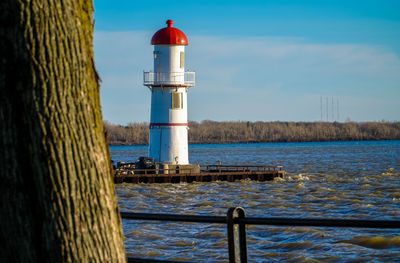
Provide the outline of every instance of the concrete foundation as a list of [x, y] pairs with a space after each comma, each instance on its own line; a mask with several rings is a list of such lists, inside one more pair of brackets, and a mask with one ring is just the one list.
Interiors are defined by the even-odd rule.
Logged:
[[157, 163], [156, 168], [158, 164], [158, 174], [181, 174], [196, 173], [200, 173], [200, 165], [190, 164], [175, 164], [161, 163]]

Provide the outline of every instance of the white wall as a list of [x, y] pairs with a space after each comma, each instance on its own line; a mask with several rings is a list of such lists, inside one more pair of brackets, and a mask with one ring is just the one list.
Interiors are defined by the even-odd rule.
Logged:
[[[184, 87], [163, 87], [153, 86], [152, 89], [150, 124], [168, 124], [169, 126], [150, 126], [149, 156], [155, 158], [156, 162], [174, 163], [181, 164], [188, 164], [188, 144], [187, 109], [187, 89]], [[185, 52], [185, 46], [173, 45], [154, 45], [154, 71], [156, 75], [156, 79], [155, 84], [161, 84], [166, 85], [171, 84], [184, 85], [184, 66], [181, 68], [181, 52]], [[182, 93], [182, 109], [172, 109], [172, 92]], [[180, 123], [184, 126], [179, 126]]]
[[[162, 162], [176, 164], [174, 163], [183, 164], [189, 164], [188, 153], [188, 126], [158, 126], [150, 128], [150, 137], [149, 156], [154, 158], [156, 162]], [[179, 157], [176, 160], [175, 157]]]

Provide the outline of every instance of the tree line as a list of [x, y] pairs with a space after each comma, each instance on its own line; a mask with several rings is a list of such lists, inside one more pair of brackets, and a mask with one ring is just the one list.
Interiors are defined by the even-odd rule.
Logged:
[[[400, 122], [303, 122], [259, 122], [240, 121], [220, 122], [208, 120], [198, 122], [193, 121], [189, 122], [189, 143], [194, 144], [227, 143], [249, 143], [272, 142], [300, 142], [323, 141], [343, 141], [366, 140], [400, 140]], [[149, 124], [145, 122], [141, 123], [131, 123], [126, 126], [118, 125], [105, 121], [104, 123], [110, 145], [144, 145], [148, 144], [148, 140]]]

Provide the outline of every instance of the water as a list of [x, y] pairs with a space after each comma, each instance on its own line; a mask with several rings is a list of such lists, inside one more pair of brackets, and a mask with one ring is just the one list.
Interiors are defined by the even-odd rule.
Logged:
[[[280, 143], [250, 144], [190, 145], [190, 163], [217, 164], [219, 159], [224, 164], [241, 165], [246, 164], [283, 165], [288, 174], [287, 178], [266, 182], [247, 181], [182, 184], [122, 184], [116, 186], [121, 211], [160, 213], [216, 215], [224, 216], [228, 208], [234, 206], [244, 206], [247, 216], [367, 219], [377, 219], [400, 220], [400, 141], [375, 141], [369, 142]], [[342, 228], [247, 226], [249, 262], [400, 262], [400, 230], [360, 229]], [[138, 221], [123, 220], [123, 226], [126, 239], [126, 248], [129, 255], [136, 257], [203, 262], [227, 262], [226, 225], [186, 223]], [[111, 154], [114, 161], [134, 161], [140, 156], [146, 156], [147, 146], [111, 146]]]

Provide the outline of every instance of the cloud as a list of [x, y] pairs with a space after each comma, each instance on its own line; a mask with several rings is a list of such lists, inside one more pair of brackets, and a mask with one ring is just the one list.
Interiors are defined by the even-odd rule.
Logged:
[[[400, 106], [393, 98], [400, 98], [400, 60], [397, 54], [382, 46], [351, 44], [310, 43], [306, 39], [275, 37], [236, 37], [190, 36], [186, 54], [186, 69], [196, 70], [196, 87], [189, 90], [189, 118], [193, 120], [211, 119], [216, 120], [296, 120], [311, 121], [320, 119], [319, 102], [320, 96], [334, 96], [344, 98], [342, 120], [349, 116], [354, 120], [400, 119]], [[148, 121], [148, 108], [133, 106], [150, 104], [150, 95], [148, 90], [142, 86], [142, 71], [152, 69], [152, 47], [149, 43], [152, 32], [116, 32], [96, 31], [95, 36], [95, 54], [97, 66], [103, 80], [102, 89], [102, 99], [104, 116], [110, 121], [123, 124], [133, 121]], [[119, 114], [115, 107], [116, 100], [125, 105]], [[345, 103], [352, 104], [347, 108]]]

